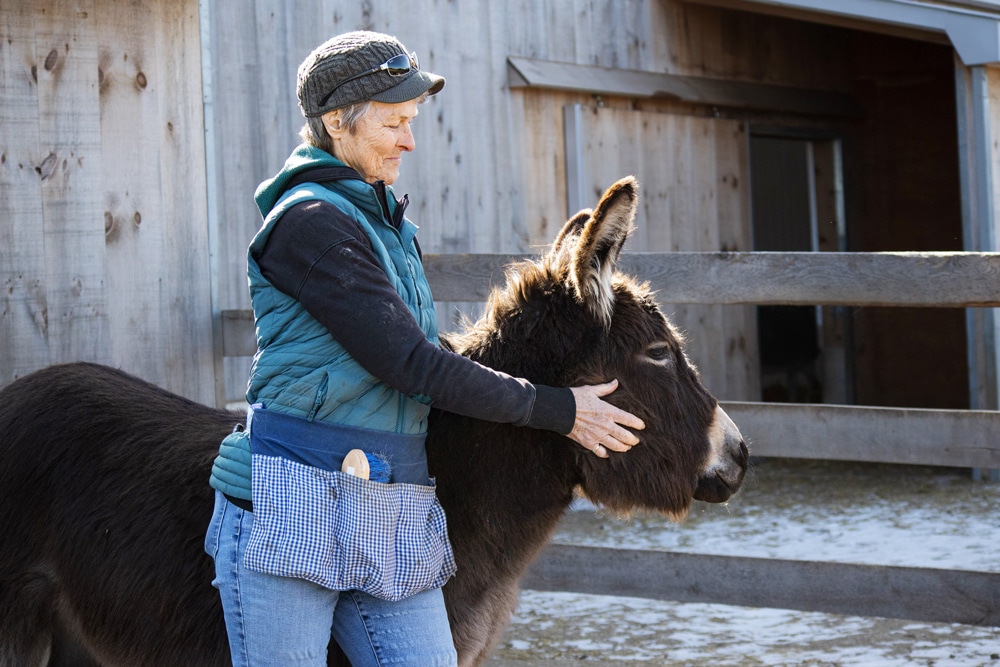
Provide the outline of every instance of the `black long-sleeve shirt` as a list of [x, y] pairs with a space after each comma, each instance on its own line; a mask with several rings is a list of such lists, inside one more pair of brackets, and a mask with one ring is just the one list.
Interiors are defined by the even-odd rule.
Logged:
[[569, 389], [535, 385], [489, 368], [431, 343], [377, 261], [367, 234], [358, 223], [327, 202], [311, 201], [294, 205], [280, 218], [257, 260], [263, 274], [275, 287], [299, 301], [368, 372], [404, 394], [429, 396], [434, 407], [476, 418], [569, 433], [575, 420], [575, 401]]

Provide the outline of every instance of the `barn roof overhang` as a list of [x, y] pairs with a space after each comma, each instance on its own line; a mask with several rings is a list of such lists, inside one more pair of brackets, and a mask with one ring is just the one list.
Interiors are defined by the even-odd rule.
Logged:
[[604, 67], [509, 56], [508, 61], [508, 85], [512, 88], [541, 88], [589, 93], [596, 95], [619, 95], [628, 97], [669, 99], [721, 107], [747, 108], [829, 116], [861, 116], [864, 108], [851, 95], [834, 91], [818, 90], [700, 77], [673, 75], [655, 72]]
[[943, 2], [924, 2], [913, 0], [683, 0], [690, 3], [717, 6], [782, 16], [804, 20], [892, 34], [925, 40], [951, 44], [964, 64], [968, 66], [1000, 63], [1000, 4], [983, 0]]

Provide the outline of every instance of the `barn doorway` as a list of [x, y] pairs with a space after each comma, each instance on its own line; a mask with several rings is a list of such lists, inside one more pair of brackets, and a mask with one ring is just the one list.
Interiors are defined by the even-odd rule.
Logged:
[[[751, 208], [754, 251], [796, 252], [841, 251], [846, 250], [840, 142], [838, 138], [775, 128], [752, 128], [750, 139]], [[849, 323], [843, 307], [766, 305], [756, 308], [762, 401], [794, 403], [851, 403], [852, 397], [848, 349], [850, 340]]]

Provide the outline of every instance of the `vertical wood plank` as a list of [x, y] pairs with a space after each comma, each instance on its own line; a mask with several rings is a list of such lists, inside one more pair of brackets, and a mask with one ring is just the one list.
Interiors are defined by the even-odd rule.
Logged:
[[119, 7], [103, 6], [98, 11], [97, 19], [101, 149], [103, 171], [101, 181], [109, 327], [108, 336], [113, 364], [143, 377], [164, 380], [167, 366], [164, 351], [167, 334], [164, 296], [174, 287], [163, 280], [167, 271], [163, 255], [168, 219], [164, 214], [160, 183], [159, 118], [158, 96], [168, 94], [157, 63], [161, 56], [155, 36], [160, 27], [149, 5], [129, 3]]
[[[751, 246], [748, 134], [747, 124], [732, 121], [719, 129], [715, 146], [717, 188], [718, 250], [725, 251], [749, 250]], [[755, 308], [750, 306], [720, 306], [721, 319], [719, 325], [724, 336], [725, 372], [720, 384], [713, 385], [713, 391], [723, 400], [759, 400], [760, 374], [757, 330]]]
[[4, 216], [0, 224], [0, 341], [0, 387], [49, 363], [48, 328], [44, 233], [42, 226], [41, 174], [35, 170], [41, 165], [38, 117], [39, 104], [36, 81], [35, 22], [33, 6], [18, 3], [0, 4], [0, 172], [0, 208]]
[[[988, 146], [980, 146], [979, 150], [988, 151], [988, 164], [993, 166], [988, 172], [991, 182], [990, 196], [985, 203], [991, 209], [989, 214], [983, 214], [982, 219], [992, 226], [989, 230], [982, 230], [982, 247], [975, 249], [985, 251], [1000, 251], [1000, 168], [996, 168], [1000, 154], [1000, 81], [1000, 67], [984, 66], [985, 86], [988, 93], [988, 99], [984, 101], [988, 110], [988, 118], [984, 119], [986, 126], [981, 137], [988, 140]], [[988, 351], [982, 359], [990, 367], [981, 369], [984, 382], [991, 383], [984, 391], [988, 398], [979, 406], [984, 409], [1000, 409], [1000, 309], [992, 309], [982, 314], [982, 321], [990, 321], [991, 325], [984, 327], [984, 334], [990, 337], [982, 342]], [[993, 478], [997, 478], [997, 471], [992, 471]]]
[[155, 6], [153, 20], [156, 27], [156, 57], [149, 56], [159, 83], [152, 133], [159, 141], [159, 188], [162, 195], [160, 203], [164, 223], [162, 257], [164, 272], [160, 280], [160, 295], [163, 338], [157, 350], [167, 367], [164, 385], [202, 403], [215, 404], [215, 373], [212, 319], [213, 313], [209, 249], [202, 91], [199, 9], [197, 0], [178, 2], [164, 0]]
[[38, 83], [41, 196], [45, 242], [48, 338], [51, 360], [86, 360], [110, 363], [104, 251], [104, 219], [100, 193], [102, 173], [98, 89], [97, 17], [93, 1], [54, 0], [36, 7], [35, 60]]
[[[582, 99], [562, 94], [548, 94], [532, 90], [511, 91], [512, 102], [523, 110], [522, 124], [514, 135], [520, 150], [519, 163], [511, 168], [520, 170], [524, 179], [525, 202], [523, 214], [529, 227], [528, 247], [524, 251], [536, 251], [541, 247], [552, 242], [571, 212], [566, 209], [565, 144], [561, 123], [562, 107]], [[583, 172], [586, 178], [582, 189], [585, 200], [583, 206], [593, 206], [594, 202], [585, 201], [591, 191], [588, 162], [592, 157], [589, 146], [593, 139], [583, 130]], [[590, 110], [585, 105], [582, 111], [584, 128], [590, 127], [586, 117]]]
[[[210, 6], [210, 34], [213, 108], [215, 122], [211, 132], [217, 164], [216, 181], [210, 185], [217, 194], [220, 243], [217, 257], [220, 308], [225, 309], [250, 307], [246, 283], [246, 247], [262, 221], [252, 198], [257, 184], [281, 166], [289, 150], [279, 157], [267, 154], [264, 149], [275, 144], [279, 138], [269, 138], [262, 128], [273, 129], [273, 123], [260, 109], [279, 110], [283, 117], [289, 118], [296, 112], [293, 87], [291, 93], [274, 82], [272, 76], [274, 62], [284, 41], [281, 33], [268, 35], [266, 44], [258, 44], [257, 15], [243, 4], [212, 2]], [[293, 138], [285, 140], [294, 147]], [[262, 97], [274, 98], [261, 102]]]
[[[843, 216], [842, 169], [840, 162], [840, 143], [835, 141], [817, 141], [812, 143], [815, 180], [817, 231], [817, 250], [824, 252], [842, 252], [846, 245], [843, 238], [845, 223]], [[847, 329], [846, 310], [841, 307], [823, 306], [821, 310], [821, 342], [823, 366], [823, 397], [825, 403], [844, 404], [850, 403], [850, 391], [847, 364]]]
[[[317, 26], [323, 13], [320, 2], [298, 2], [291, 6], [277, 0], [256, 0], [252, 3], [209, 2], [207, 9], [208, 69], [213, 75], [206, 93], [212, 103], [212, 122], [208, 136], [214, 158], [213, 180], [207, 184], [214, 196], [212, 214], [218, 237], [214, 271], [218, 282], [216, 310], [250, 308], [246, 277], [246, 248], [262, 221], [252, 196], [258, 184], [278, 170], [297, 141], [300, 116], [296, 105], [294, 68], [316, 44], [308, 36]], [[227, 401], [240, 401], [245, 391], [249, 364], [248, 359], [226, 359], [222, 394]]]

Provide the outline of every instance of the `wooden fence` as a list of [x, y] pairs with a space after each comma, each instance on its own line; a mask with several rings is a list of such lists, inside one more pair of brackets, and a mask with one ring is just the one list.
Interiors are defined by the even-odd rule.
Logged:
[[[634, 596], [665, 600], [709, 602], [984, 625], [1000, 625], [1000, 573], [801, 561], [550, 545], [522, 582], [523, 588]], [[702, 304], [902, 306], [941, 307], [1000, 307], [1000, 253], [675, 253], [631, 253], [622, 256], [621, 269], [649, 282], [664, 302]], [[859, 461], [1000, 469], [1000, 412], [988, 410], [948, 410], [724, 401], [725, 409], [751, 441], [754, 456]], [[438, 301], [484, 301], [492, 285], [502, 282], [505, 266], [525, 255], [427, 255], [424, 268]], [[246, 311], [223, 312], [224, 355], [240, 356], [254, 353], [252, 315]]]

